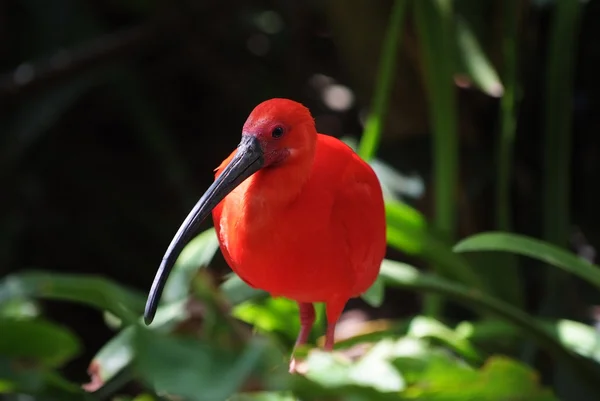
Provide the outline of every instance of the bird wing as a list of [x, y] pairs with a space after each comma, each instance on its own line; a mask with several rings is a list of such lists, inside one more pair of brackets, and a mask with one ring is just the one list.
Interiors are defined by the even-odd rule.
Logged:
[[348, 263], [354, 276], [353, 296], [357, 296], [368, 289], [377, 276], [381, 262], [386, 253], [385, 214], [381, 186], [375, 174], [369, 165], [353, 152], [353, 153], [341, 175], [334, 198], [332, 214], [332, 223], [339, 228], [336, 235], [340, 236], [339, 240], [344, 241], [347, 249]]

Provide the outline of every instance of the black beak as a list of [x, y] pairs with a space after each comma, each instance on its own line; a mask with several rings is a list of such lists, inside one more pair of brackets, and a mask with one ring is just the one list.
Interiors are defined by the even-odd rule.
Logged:
[[247, 178], [262, 168], [264, 163], [263, 152], [257, 139], [253, 136], [243, 135], [236, 154], [224, 170], [208, 189], [196, 204], [183, 223], [172, 240], [163, 258], [152, 285], [147, 301], [144, 314], [145, 324], [149, 325], [153, 320], [156, 312], [159, 300], [170, 272], [182, 250], [197, 232], [200, 225], [218, 204], [233, 190]]

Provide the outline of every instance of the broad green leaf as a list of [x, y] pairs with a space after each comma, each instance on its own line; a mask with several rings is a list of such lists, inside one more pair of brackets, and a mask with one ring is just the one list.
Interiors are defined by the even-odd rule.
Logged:
[[60, 300], [80, 303], [97, 308], [102, 311], [108, 311], [126, 322], [134, 322], [143, 310], [144, 302], [144, 297], [134, 290], [124, 287], [104, 278], [94, 276], [40, 272], [28, 272], [8, 276], [0, 282], [0, 305], [14, 299], [31, 298]]
[[242, 354], [238, 355], [233, 351], [219, 347], [215, 344], [183, 338], [167, 337], [137, 326], [135, 333], [135, 368], [140, 377], [159, 392], [182, 396], [192, 401], [209, 401], [225, 399], [238, 391], [252, 373], [257, 373], [261, 368], [262, 361], [268, 351], [268, 343], [258, 337], [254, 337], [248, 344]]
[[530, 315], [502, 301], [492, 297], [478, 290], [460, 285], [432, 275], [420, 273], [416, 268], [405, 264], [384, 259], [380, 273], [389, 285], [421, 292], [425, 291], [441, 294], [474, 309], [485, 309], [489, 311], [518, 328], [525, 335], [534, 340], [541, 346], [567, 364], [593, 387], [600, 389], [600, 383], [596, 380], [597, 368], [593, 362], [576, 354], [566, 347], [550, 332]]
[[487, 287], [465, 259], [453, 253], [450, 247], [430, 232], [424, 217], [420, 212], [408, 205], [398, 201], [387, 201], [385, 205], [387, 226], [386, 233], [388, 244], [398, 250], [413, 255], [417, 255], [437, 266], [441, 275], [458, 280], [463, 283], [483, 289]]
[[30, 320], [20, 319], [0, 318], [0, 355], [14, 359], [25, 358], [50, 367], [60, 367], [79, 353], [81, 344], [75, 335], [68, 329], [40, 319]]
[[191, 280], [198, 268], [205, 267], [209, 265], [219, 247], [215, 229], [211, 228], [198, 235], [187, 244], [181, 253], [176, 262], [165, 286], [162, 297], [162, 303], [167, 303], [180, 300], [186, 297], [189, 289]]
[[482, 400], [499, 401], [512, 400], [541, 401], [559, 401], [550, 390], [542, 387], [535, 372], [525, 365], [505, 357], [490, 357], [480, 371], [452, 359], [449, 355], [433, 354], [429, 357], [416, 360], [409, 358], [400, 358], [394, 362], [399, 370], [405, 373], [411, 385], [405, 394], [413, 399], [442, 401], [467, 400]]
[[11, 359], [3, 355], [0, 355], [0, 394], [22, 391], [33, 393], [38, 391], [43, 387], [44, 381], [44, 372], [37, 366], [29, 366], [25, 364], [21, 366]]
[[[99, 352], [95, 355], [92, 361], [97, 369], [94, 369], [101, 383], [106, 383], [114, 377], [126, 367], [130, 365], [133, 358], [133, 350], [132, 325], [123, 329], [101, 348]], [[159, 306], [154, 320], [150, 328], [159, 332], [167, 332], [172, 329], [175, 325], [184, 320], [189, 316], [185, 308], [186, 299]], [[232, 274], [230, 278], [221, 285], [221, 289], [228, 300], [234, 305], [236, 305], [248, 300], [255, 299], [266, 298], [266, 293], [262, 291], [252, 289], [248, 286], [236, 275]], [[143, 325], [143, 320], [140, 316], [138, 322]]]
[[502, 251], [515, 253], [537, 259], [562, 269], [570, 273], [580, 277], [599, 288], [600, 288], [600, 267], [590, 263], [583, 259], [578, 257], [567, 251], [543, 241], [522, 235], [496, 232], [489, 232], [474, 235], [458, 243], [454, 248], [454, 252], [485, 251]]
[[386, 201], [385, 206], [387, 229], [387, 239], [388, 243], [397, 249], [410, 254], [420, 254], [425, 247], [426, 227], [426, 223], [424, 217], [415, 209], [401, 202], [395, 201]]
[[[0, 354], [0, 399], [17, 400], [27, 399], [28, 400], [33, 399], [37, 401], [94, 401], [86, 394], [76, 385], [67, 381], [54, 371], [40, 365], [30, 363], [26, 360], [12, 360]], [[12, 398], [8, 396], [12, 395], [16, 396]]]
[[97, 386], [102, 386], [114, 377], [130, 364], [133, 359], [133, 346], [134, 326], [129, 326], [122, 330], [104, 345], [93, 358], [88, 368], [88, 372], [90, 375], [90, 384], [85, 386], [91, 391], [95, 391]]
[[[126, 367], [129, 366], [133, 358], [133, 336], [134, 326], [128, 326], [119, 332], [104, 345], [93, 358], [88, 369], [92, 374], [92, 382], [103, 384], [112, 379]], [[167, 305], [161, 305], [157, 310], [156, 316], [150, 329], [160, 332], [166, 332], [173, 328], [176, 324], [188, 318], [188, 314], [185, 308], [185, 300], [177, 302], [173, 302]], [[143, 318], [139, 317], [139, 323], [143, 325]]]
[[300, 327], [298, 312], [298, 306], [295, 302], [285, 298], [273, 298], [269, 297], [265, 299], [241, 303], [233, 308], [232, 315], [241, 320], [253, 325], [257, 330], [268, 333], [271, 332], [276, 332], [284, 334], [287, 339], [293, 342], [297, 337]]
[[361, 295], [361, 298], [368, 304], [373, 307], [380, 307], [383, 303], [385, 290], [385, 286], [382, 279], [378, 276], [376, 280], [366, 292]]

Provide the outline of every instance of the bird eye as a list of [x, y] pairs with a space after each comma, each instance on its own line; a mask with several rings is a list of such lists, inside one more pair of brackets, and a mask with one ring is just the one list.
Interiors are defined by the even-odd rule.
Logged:
[[272, 131], [272, 137], [275, 138], [280, 138], [284, 133], [284, 129], [280, 126], [276, 126]]

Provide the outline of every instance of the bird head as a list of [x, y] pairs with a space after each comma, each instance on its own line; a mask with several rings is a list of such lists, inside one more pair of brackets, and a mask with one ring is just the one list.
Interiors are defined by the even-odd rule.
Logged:
[[308, 108], [297, 102], [287, 99], [276, 98], [265, 101], [255, 107], [244, 124], [242, 132], [242, 143], [245, 137], [247, 141], [254, 141], [256, 146], [260, 147], [263, 159], [263, 167], [268, 167], [280, 165], [285, 162], [290, 162], [296, 158], [305, 156], [313, 153], [316, 141], [316, 132], [314, 120]]
[[146, 305], [144, 316], [146, 324], [150, 324], [154, 318], [160, 297], [169, 274], [183, 248], [197, 232], [200, 225], [223, 199], [246, 179], [263, 168], [276, 168], [283, 165], [312, 159], [317, 139], [314, 121], [308, 109], [301, 104], [287, 99], [271, 99], [258, 104], [251, 113], [243, 126], [242, 138], [233, 157], [225, 161], [218, 169], [220, 173], [212, 184], [190, 212], [172, 240], [164, 256], [151, 288]]

